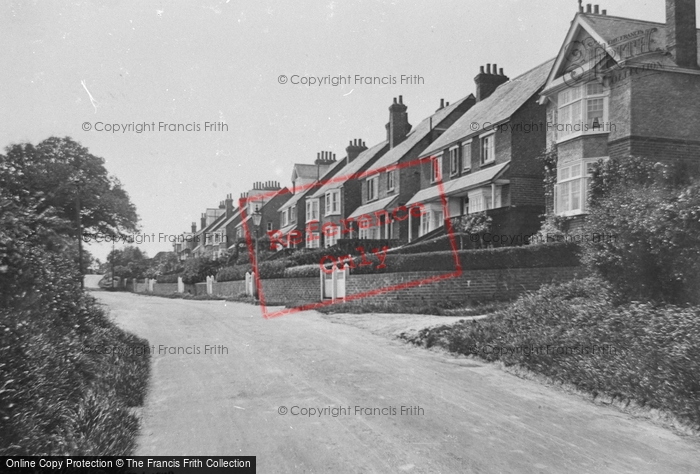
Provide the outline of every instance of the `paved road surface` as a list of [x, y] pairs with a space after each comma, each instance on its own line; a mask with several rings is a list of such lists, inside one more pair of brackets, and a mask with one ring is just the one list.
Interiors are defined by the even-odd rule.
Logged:
[[[487, 364], [441, 355], [372, 334], [364, 329], [331, 322], [312, 312], [264, 320], [254, 306], [220, 301], [189, 301], [102, 292], [95, 294], [110, 307], [118, 324], [150, 340], [151, 345], [203, 349], [205, 345], [227, 347], [228, 355], [156, 355], [137, 455], [257, 455], [258, 472], [355, 473], [544, 473], [608, 472], [613, 473], [700, 473], [700, 444], [651, 424], [503, 372]], [[349, 407], [349, 415], [310, 417], [278, 414], [279, 407], [290, 409], [336, 407]], [[396, 414], [356, 415], [354, 407], [396, 409]], [[400, 407], [421, 407], [412, 414], [399, 414]]]

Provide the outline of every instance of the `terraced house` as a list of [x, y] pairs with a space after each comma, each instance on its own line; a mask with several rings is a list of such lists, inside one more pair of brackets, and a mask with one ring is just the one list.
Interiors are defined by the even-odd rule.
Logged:
[[666, 24], [611, 16], [604, 10], [588, 5], [586, 11], [580, 6], [549, 75], [541, 98], [547, 109], [547, 120], [556, 124], [547, 135], [547, 144], [557, 154], [557, 179], [553, 202], [549, 203], [549, 211], [566, 219], [566, 230], [574, 230], [580, 226], [586, 213], [588, 181], [596, 161], [610, 157], [637, 156], [659, 161], [680, 161], [686, 164], [689, 172], [697, 173], [700, 160], [700, 78], [698, 40], [700, 32], [696, 27], [696, 0], [666, 0]]
[[422, 203], [425, 209], [416, 232], [411, 233], [412, 240], [435, 236], [445, 231], [445, 218], [452, 218], [455, 224], [477, 213], [484, 213], [492, 218], [494, 233], [516, 235], [536, 232], [540, 226], [540, 215], [544, 213], [543, 168], [538, 156], [544, 151], [546, 142], [545, 107], [538, 103], [539, 93], [544, 85], [554, 60], [550, 60], [511, 80], [496, 65], [483, 67], [476, 77], [476, 104], [419, 155], [426, 162], [421, 166], [420, 191], [411, 197], [407, 204]]
[[411, 197], [420, 189], [420, 166], [414, 163], [423, 151], [472, 107], [476, 99], [472, 94], [452, 104], [441, 102], [441, 106], [436, 113], [425, 119], [413, 130], [408, 121], [407, 107], [400, 95], [389, 108], [390, 119], [386, 126], [389, 150], [367, 169], [366, 176], [361, 179], [361, 193], [362, 205], [349, 215], [347, 219], [354, 219], [358, 224], [358, 236], [362, 239], [393, 239], [403, 242], [409, 241], [412, 235], [416, 235], [418, 222], [404, 207]]
[[318, 152], [315, 162], [311, 164], [295, 163], [291, 178], [292, 184], [289, 200], [278, 209], [280, 225], [280, 232], [269, 233], [273, 243], [280, 250], [287, 248], [302, 248], [306, 247], [313, 248], [320, 246], [319, 231], [306, 233], [309, 223], [316, 222], [317, 228], [320, 210], [318, 202], [313, 206], [308, 203], [306, 197], [315, 192], [314, 184], [331, 177], [344, 165], [345, 160], [337, 161], [335, 154], [327, 151]]
[[361, 204], [361, 183], [358, 178], [365, 170], [379, 159], [388, 149], [388, 141], [383, 141], [368, 149], [361, 140], [353, 140], [346, 149], [348, 162], [334, 178], [326, 182], [307, 199], [314, 207], [319, 209], [319, 238], [318, 245], [326, 247], [330, 247], [336, 244], [338, 239], [351, 238], [355, 230], [348, 218]]

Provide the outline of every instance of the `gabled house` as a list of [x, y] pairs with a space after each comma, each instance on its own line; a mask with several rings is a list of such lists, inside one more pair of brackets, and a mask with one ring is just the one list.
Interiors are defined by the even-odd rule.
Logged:
[[566, 221], [565, 230], [574, 230], [580, 226], [586, 213], [588, 182], [596, 161], [610, 157], [638, 156], [657, 161], [682, 161], [688, 165], [688, 172], [697, 173], [700, 162], [700, 76], [698, 44], [700, 33], [696, 26], [696, 0], [666, 0], [666, 24], [611, 16], [604, 10], [579, 7], [544, 87], [541, 100], [547, 106], [547, 120], [555, 124], [547, 134], [547, 144], [557, 155], [557, 180], [549, 210]]
[[[403, 207], [407, 202], [420, 188], [420, 166], [413, 164], [427, 147], [474, 105], [476, 99], [472, 94], [450, 105], [443, 103], [436, 113], [425, 119], [414, 130], [408, 121], [407, 106], [403, 104], [403, 99], [400, 95], [389, 108], [390, 118], [386, 126], [387, 134], [388, 151], [367, 169], [366, 176], [361, 179], [361, 205], [347, 217], [353, 220], [358, 224], [357, 236], [362, 239], [393, 239], [405, 242], [409, 240], [412, 231], [414, 236], [417, 229], [412, 230]], [[394, 211], [401, 210], [398, 218]]]
[[[246, 237], [244, 223], [250, 233], [250, 238], [255, 238], [257, 232], [258, 239], [266, 236], [268, 232], [279, 230], [280, 226], [279, 214], [278, 211], [291, 197], [289, 189], [281, 187], [279, 182], [275, 181], [269, 181], [265, 182], [256, 182], [251, 190], [241, 195], [239, 210], [239, 216], [236, 220], [235, 229], [235, 242], [238, 242]], [[253, 214], [258, 212], [262, 215], [259, 229], [255, 228], [252, 219]]]
[[195, 237], [197, 233], [196, 223], [192, 221], [191, 232], [184, 232], [177, 236], [176, 242], [173, 243], [173, 251], [181, 262], [191, 257], [193, 249], [197, 246]]
[[195, 247], [192, 252], [192, 257], [212, 256], [207, 254], [211, 251], [211, 242], [213, 242], [213, 238], [210, 232], [216, 223], [225, 216], [226, 210], [223, 202], [219, 204], [219, 208], [208, 208], [205, 213], [202, 213], [200, 219], [200, 230], [196, 232], [194, 237], [195, 241]]
[[324, 184], [307, 198], [308, 207], [319, 208], [318, 222], [319, 234], [319, 240], [313, 243], [325, 247], [330, 247], [336, 244], [338, 239], [351, 238], [353, 230], [351, 226], [343, 226], [347, 219], [361, 204], [361, 181], [357, 178], [388, 151], [388, 142], [384, 141], [368, 149], [362, 140], [357, 139], [350, 142], [346, 150], [347, 155], [345, 159], [346, 163], [342, 170], [335, 177]]
[[[445, 218], [451, 218], [457, 227], [471, 215], [485, 213], [491, 217], [493, 231], [499, 235], [532, 234], [540, 228], [540, 217], [544, 212], [543, 164], [538, 158], [546, 149], [546, 108], [537, 102], [554, 60], [550, 60], [511, 80], [496, 65], [483, 67], [476, 77], [476, 104], [420, 155], [426, 162], [421, 166], [420, 189], [408, 202], [409, 206], [420, 202], [426, 211], [421, 215], [417, 232], [411, 235], [412, 239], [444, 233]], [[442, 201], [444, 195], [447, 205], [447, 216]]]
[[[318, 233], [311, 232], [307, 237], [307, 223], [318, 222], [320, 210], [318, 202], [314, 204], [308, 204], [306, 197], [315, 192], [315, 184], [333, 176], [345, 165], [344, 160], [337, 161], [335, 154], [331, 152], [319, 152], [313, 165], [295, 163], [293, 168], [291, 194], [289, 200], [278, 209], [280, 224], [280, 233], [272, 233], [268, 234], [277, 242], [278, 250], [285, 248], [301, 248], [308, 247], [313, 248], [318, 247], [320, 242]], [[276, 234], [279, 238], [273, 238]]]

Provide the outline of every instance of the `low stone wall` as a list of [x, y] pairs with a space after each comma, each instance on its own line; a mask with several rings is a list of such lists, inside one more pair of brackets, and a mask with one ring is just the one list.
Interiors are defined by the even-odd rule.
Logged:
[[281, 304], [293, 306], [308, 303], [318, 302], [321, 298], [319, 277], [309, 277], [305, 278], [290, 278], [262, 280], [262, 292], [266, 304], [274, 305]]
[[153, 294], [160, 295], [169, 295], [178, 291], [178, 287], [177, 283], [156, 283], [153, 285], [154, 291], [153, 289]]

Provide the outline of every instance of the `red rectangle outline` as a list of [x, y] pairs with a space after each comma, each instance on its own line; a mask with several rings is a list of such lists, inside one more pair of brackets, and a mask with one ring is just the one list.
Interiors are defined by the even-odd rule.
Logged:
[[[290, 192], [287, 188], [281, 191], [271, 191], [253, 196], [239, 199], [239, 206], [242, 222], [246, 236], [246, 240], [255, 277], [255, 282], [263, 318], [268, 319], [349, 301], [414, 287], [461, 276], [462, 270], [453, 229], [450, 219], [445, 219], [445, 223], [455, 261], [455, 270], [444, 274], [437, 275], [427, 278], [399, 284], [351, 295], [347, 296], [342, 300], [329, 300], [271, 312], [266, 305], [258, 270], [258, 263], [255, 258], [255, 249], [247, 221], [246, 208], [247, 203], [274, 197], [278, 195]], [[385, 166], [377, 169], [327, 179], [298, 187], [300, 192], [304, 192], [312, 188], [320, 188], [327, 184], [344, 182], [354, 179], [361, 179], [387, 171], [392, 171], [418, 165], [432, 161], [432, 166], [441, 168], [439, 158], [435, 156], [430, 156], [404, 163]], [[439, 195], [442, 203], [444, 217], [449, 215], [441, 171], [437, 183]]]

